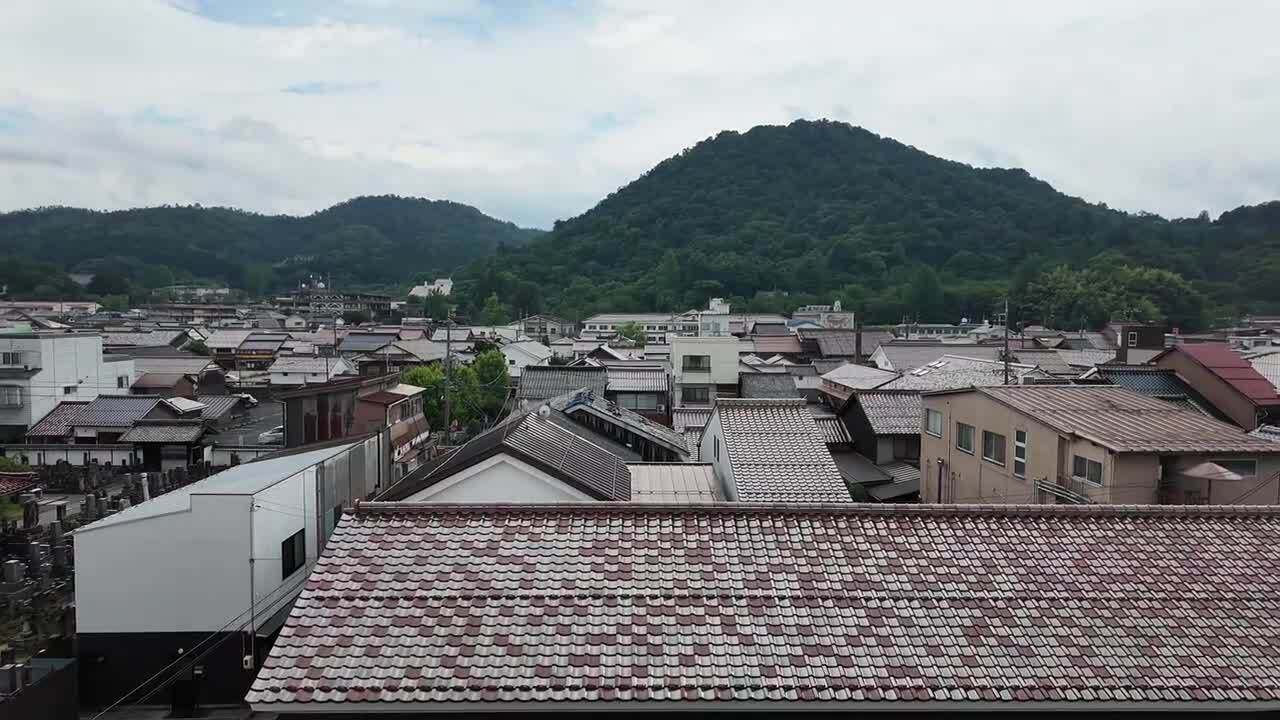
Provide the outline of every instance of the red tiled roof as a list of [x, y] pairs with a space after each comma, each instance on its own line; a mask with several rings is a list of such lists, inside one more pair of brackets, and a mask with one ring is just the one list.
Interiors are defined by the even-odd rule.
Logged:
[[0, 472], [0, 497], [9, 497], [20, 493], [32, 488], [35, 484], [35, 473], [31, 472]]
[[1192, 343], [1175, 346], [1174, 350], [1186, 354], [1257, 405], [1280, 405], [1280, 399], [1275, 386], [1262, 375], [1246, 360], [1228, 345], [1220, 343]]
[[1086, 707], [1125, 702], [1170, 703], [1203, 709], [1280, 700], [1280, 507], [749, 505], [694, 506], [614, 505], [472, 507], [367, 503], [342, 518], [246, 698], [255, 710], [327, 712], [489, 710], [535, 702], [544, 710], [619, 707], [715, 709], [719, 703], [776, 703], [775, 707], [838, 708], [840, 703], [948, 701], [959, 706], [1006, 702], [1054, 702]]

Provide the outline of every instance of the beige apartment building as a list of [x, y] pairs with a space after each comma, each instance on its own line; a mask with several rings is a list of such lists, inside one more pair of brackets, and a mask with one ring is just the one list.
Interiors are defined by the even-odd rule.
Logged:
[[924, 396], [921, 438], [921, 502], [962, 503], [1244, 504], [1280, 504], [1280, 443], [1249, 435], [1238, 428], [1181, 406], [1113, 386], [1026, 385], [987, 387], [929, 393]]

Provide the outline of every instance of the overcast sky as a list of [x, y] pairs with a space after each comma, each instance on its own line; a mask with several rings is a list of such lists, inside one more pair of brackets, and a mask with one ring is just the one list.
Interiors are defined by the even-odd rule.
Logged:
[[0, 210], [55, 204], [108, 208], [195, 202], [274, 212], [308, 213], [355, 195], [391, 193], [463, 201], [497, 217], [536, 227], [579, 213], [663, 159], [719, 131], [823, 117], [854, 123], [940, 156], [984, 166], [1022, 167], [1066, 192], [1122, 209], [1185, 217], [1280, 197], [1280, 2], [948, 2], [700, 2], [533, 2], [466, 0], [16, 0], [0, 5]]

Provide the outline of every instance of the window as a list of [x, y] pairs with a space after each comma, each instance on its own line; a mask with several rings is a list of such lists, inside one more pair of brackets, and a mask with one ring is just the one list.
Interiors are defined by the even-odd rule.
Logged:
[[1217, 465], [1228, 471], [1247, 478], [1254, 477], [1257, 475], [1257, 463], [1256, 459], [1216, 459], [1211, 462]]
[[2, 352], [0, 355], [0, 365], [21, 365], [21, 352]]
[[128, 376], [118, 376], [117, 379], [117, 388], [124, 388], [128, 387]]
[[1014, 444], [1015, 454], [1014, 461], [1013, 474], [1020, 478], [1025, 478], [1026, 472], [1026, 460], [1027, 446], [1026, 448], [1027, 435], [1025, 431], [1021, 430], [1016, 430]]
[[974, 444], [975, 430], [973, 426], [963, 423], [956, 423], [956, 448], [971, 455], [974, 451]]
[[1006, 461], [1007, 439], [1004, 435], [984, 430], [982, 434], [983, 440], [983, 460], [1004, 466]]
[[282, 579], [286, 579], [304, 565], [306, 557], [305, 529], [303, 529], [281, 542], [282, 574]]
[[1103, 468], [1101, 463], [1081, 456], [1075, 455], [1073, 458], [1073, 469], [1072, 473], [1074, 478], [1082, 480], [1099, 485], [1103, 484]]
[[943, 429], [943, 417], [941, 412], [927, 408], [926, 413], [926, 432], [932, 436], [941, 437]]
[[658, 404], [656, 396], [645, 394], [620, 394], [618, 397], [618, 405], [626, 409], [633, 410], [656, 410]]
[[703, 387], [691, 387], [683, 389], [682, 394], [684, 403], [703, 404], [710, 402], [709, 388]]
[[1129, 347], [1136, 347], [1138, 343], [1138, 332], [1129, 332], [1127, 336], [1127, 343]]
[[684, 371], [696, 371], [703, 372], [710, 371], [711, 367], [711, 360], [709, 355], [685, 355], [682, 360], [682, 366]]
[[65, 395], [74, 394], [76, 391], [76, 386], [73, 385], [69, 386], [63, 386], [63, 394]]
[[718, 435], [713, 436], [713, 440], [714, 456], [715, 460], [719, 461], [719, 448]]
[[20, 387], [12, 386], [0, 386], [0, 407], [20, 407], [22, 403], [22, 395]]
[[508, 363], [510, 366], [515, 366], [516, 362], [515, 359], [510, 359], [509, 358]]

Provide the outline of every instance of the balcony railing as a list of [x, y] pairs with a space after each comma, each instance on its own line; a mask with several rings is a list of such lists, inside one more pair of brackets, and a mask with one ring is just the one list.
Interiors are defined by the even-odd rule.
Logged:
[[1070, 503], [1079, 504], [1090, 504], [1094, 502], [1088, 497], [1085, 480], [1060, 476], [1056, 482], [1047, 478], [1034, 481], [1036, 489]]

